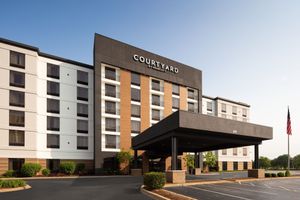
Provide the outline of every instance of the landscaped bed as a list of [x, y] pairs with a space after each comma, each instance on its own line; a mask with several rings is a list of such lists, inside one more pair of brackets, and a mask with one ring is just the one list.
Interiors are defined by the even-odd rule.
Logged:
[[25, 181], [20, 179], [8, 180], [1, 180], [0, 178], [0, 193], [3, 192], [10, 192], [22, 190], [26, 189], [30, 189], [31, 187], [28, 185], [27, 185]]

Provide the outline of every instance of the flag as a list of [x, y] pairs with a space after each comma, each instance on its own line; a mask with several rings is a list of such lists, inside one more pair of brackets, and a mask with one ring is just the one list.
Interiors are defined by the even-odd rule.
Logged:
[[287, 121], [287, 134], [290, 135], [292, 134], [291, 123], [290, 114], [289, 109], [288, 107]]

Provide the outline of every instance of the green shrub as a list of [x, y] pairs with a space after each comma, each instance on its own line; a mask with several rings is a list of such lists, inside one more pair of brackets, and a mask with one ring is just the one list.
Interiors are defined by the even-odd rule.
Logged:
[[287, 177], [291, 176], [291, 174], [289, 170], [286, 170], [285, 175]]
[[21, 168], [21, 175], [25, 177], [32, 177], [36, 175], [41, 169], [42, 168], [40, 164], [36, 163], [25, 163]]
[[269, 173], [265, 173], [265, 177], [271, 177], [271, 174]]
[[278, 175], [276, 176], [280, 177], [284, 177], [286, 175], [282, 172], [280, 172], [276, 174]]
[[69, 175], [74, 174], [75, 170], [75, 163], [73, 162], [63, 162], [65, 163], [61, 163], [59, 167], [61, 173], [63, 173], [67, 175]]
[[161, 172], [149, 172], [144, 175], [144, 184], [147, 188], [152, 190], [153, 189], [162, 189], [166, 182], [165, 174]]
[[9, 188], [24, 187], [26, 184], [26, 182], [22, 180], [18, 179], [16, 180], [0, 180], [0, 188]]
[[277, 174], [276, 173], [272, 173], [271, 176], [272, 177], [277, 177]]
[[50, 170], [46, 168], [42, 170], [42, 174], [45, 176], [49, 176], [50, 174]]
[[78, 163], [76, 166], [76, 172], [81, 173], [85, 170], [85, 164], [83, 163]]
[[98, 168], [95, 170], [95, 174], [100, 175], [121, 175], [121, 174], [120, 170], [116, 169], [106, 168]]
[[3, 176], [8, 178], [11, 177], [15, 177], [16, 176], [16, 172], [13, 170], [7, 170], [3, 175]]

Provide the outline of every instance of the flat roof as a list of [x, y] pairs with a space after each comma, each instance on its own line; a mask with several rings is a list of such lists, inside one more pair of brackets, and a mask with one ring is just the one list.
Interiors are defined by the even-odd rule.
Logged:
[[154, 151], [164, 153], [170, 153], [171, 149], [171, 144], [170, 139], [174, 136], [178, 138], [178, 153], [187, 152], [199, 152], [245, 146], [259, 144], [265, 140], [269, 140], [273, 138], [273, 130], [271, 127], [222, 118], [201, 114], [184, 111], [177, 111], [140, 134], [132, 138], [132, 148], [136, 150], [143, 150]]
[[85, 67], [90, 69], [94, 69], [94, 66], [84, 63], [72, 60], [65, 58], [41, 52], [37, 47], [14, 41], [3, 38], [0, 38], [0, 42], [3, 43], [10, 45], [15, 46], [26, 49], [37, 52], [39, 56], [47, 57], [48, 58], [57, 60], [71, 64], [73, 64], [79, 66]]
[[205, 95], [202, 95], [203, 98], [205, 98], [213, 100], [220, 100], [225, 101], [227, 102], [236, 104], [247, 107], [250, 107], [250, 105], [242, 102], [236, 101], [221, 97], [217, 96], [218, 97], [213, 97]]

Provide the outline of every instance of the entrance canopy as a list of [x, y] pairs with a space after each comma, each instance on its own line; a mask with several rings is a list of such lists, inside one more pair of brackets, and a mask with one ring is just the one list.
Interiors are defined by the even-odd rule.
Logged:
[[[188, 112], [186, 111], [177, 111], [132, 139], [132, 148], [135, 150], [145, 150], [161, 154], [167, 154], [171, 155], [175, 147], [178, 154], [182, 154], [184, 152], [200, 152], [237, 147], [262, 144], [260, 143], [264, 140], [270, 140], [273, 136], [273, 131], [271, 127], [259, 125], [233, 120], [226, 119], [212, 116]], [[174, 140], [176, 145], [174, 148]]]

